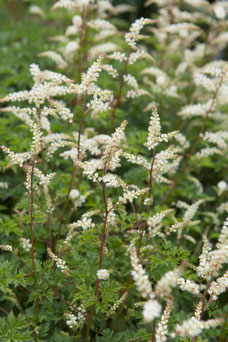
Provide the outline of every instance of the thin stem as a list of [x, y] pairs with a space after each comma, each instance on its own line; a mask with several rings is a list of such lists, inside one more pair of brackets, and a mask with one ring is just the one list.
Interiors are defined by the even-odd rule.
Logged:
[[[151, 197], [152, 184], [153, 176], [153, 170], [155, 159], [155, 146], [153, 149], [153, 154], [151, 162], [151, 167], [149, 172], [148, 189], [149, 187], [148, 196], [149, 200]], [[146, 222], [145, 222], [141, 230], [141, 232], [139, 242], [137, 253], [138, 257], [139, 257], [142, 241], [143, 234], [146, 227]], [[147, 209], [147, 213], [149, 213], [149, 210], [150, 208], [148, 204]]]
[[[207, 293], [209, 288], [210, 288], [211, 283], [209, 282], [208, 282], [204, 292], [203, 294], [203, 298], [201, 299], [202, 303], [202, 309], [200, 317], [200, 320], [202, 320], [204, 313], [206, 309], [207, 305], [205, 307], [205, 302]], [[198, 337], [198, 335], [192, 338], [192, 342], [196, 341]]]
[[[149, 174], [149, 178], [148, 185], [149, 189], [148, 196], [149, 200], [151, 198], [152, 182], [153, 169], [155, 160], [155, 146], [153, 149], [153, 154], [152, 158], [150, 171]], [[148, 212], [148, 207], [147, 210]]]
[[82, 44], [83, 50], [83, 60], [86, 65], [87, 62], [88, 55], [87, 52], [87, 45], [88, 31], [88, 27], [87, 23], [89, 15], [90, 9], [88, 5], [87, 8], [85, 10], [83, 17], [83, 29], [84, 35]]
[[202, 305], [202, 311], [200, 316], [200, 320], [202, 320], [205, 310], [205, 303], [206, 297], [208, 290], [210, 287], [211, 283], [209, 282], [208, 282], [204, 292], [203, 294]]
[[8, 317], [9, 313], [10, 312], [8, 312], [4, 309], [1, 307], [0, 306], [0, 311], [4, 312]]
[[33, 232], [34, 228], [33, 219], [33, 203], [34, 199], [33, 188], [33, 176], [35, 164], [35, 155], [32, 160], [32, 167], [30, 176], [31, 178], [30, 182], [29, 199], [29, 206], [30, 224], [31, 241], [32, 247], [32, 252], [31, 250], [32, 256], [32, 264], [33, 272], [35, 272], [35, 268], [34, 253], [34, 237]]
[[139, 243], [137, 253], [138, 257], [139, 256], [141, 245], [142, 238], [144, 230], [144, 224], [143, 226], [141, 230], [141, 232], [140, 229], [140, 227], [138, 218], [138, 214], [133, 203], [134, 202], [130, 202], [131, 205], [134, 213], [135, 214], [136, 222], [137, 227], [140, 232], [140, 235]]
[[87, 314], [84, 313], [80, 310], [74, 306], [62, 297], [61, 296], [57, 294], [55, 290], [53, 290], [54, 295], [57, 297], [66, 304], [75, 310], [76, 311], [81, 313], [79, 314], [81, 314], [87, 318], [88, 317]]
[[[42, 172], [45, 173], [44, 162], [44, 151], [43, 147], [42, 138], [40, 142], [41, 146], [41, 162]], [[39, 122], [40, 127], [41, 125], [41, 110], [40, 106], [38, 106], [36, 111], [38, 120]]]
[[[35, 271], [35, 266], [34, 249], [34, 239], [33, 232], [34, 228], [33, 217], [33, 204], [34, 200], [33, 185], [33, 178], [35, 163], [35, 157], [36, 159], [35, 155], [32, 160], [31, 178], [30, 184], [29, 199], [29, 203], [30, 221], [31, 238], [32, 250], [32, 260], [33, 274]], [[36, 302], [36, 307], [35, 311], [36, 317], [36, 324], [38, 325], [39, 304], [39, 299], [37, 297]]]
[[39, 309], [39, 298], [37, 298], [36, 301], [35, 309], [36, 321], [36, 325], [38, 325], [38, 321]]
[[[61, 229], [63, 221], [63, 219], [66, 209], [69, 199], [70, 192], [71, 192], [76, 174], [77, 169], [78, 165], [77, 162], [76, 162], [73, 170], [67, 194], [66, 199], [64, 203], [63, 210], [60, 219], [58, 231], [57, 240], [56, 242], [58, 242], [61, 236]], [[77, 157], [77, 161], [81, 160], [80, 159], [80, 145], [81, 135], [84, 118], [86, 106], [86, 102], [87, 92], [86, 90], [84, 94], [83, 108], [78, 134], [78, 142], [77, 151], [78, 153]]]
[[156, 323], [156, 319], [153, 320], [152, 331], [152, 337], [151, 342], [155, 342], [155, 335]]
[[[117, 322], [121, 313], [123, 309], [123, 307], [126, 301], [127, 301], [127, 297], [123, 303], [122, 302], [118, 309], [116, 315], [114, 323], [112, 329], [113, 332], [117, 324]], [[128, 279], [128, 281], [124, 289], [124, 291], [123, 289], [121, 295], [125, 292], [126, 292], [129, 286], [131, 285], [132, 281], [132, 276], [130, 275]]]
[[[103, 199], [105, 206], [105, 215], [102, 232], [100, 247], [99, 261], [98, 270], [100, 270], [102, 266], [103, 257], [104, 253], [104, 247], [107, 242], [106, 240], [105, 242], [105, 234], [107, 222], [108, 214], [108, 208], [105, 191], [105, 183], [103, 183], [102, 190]], [[89, 340], [89, 335], [91, 319], [92, 317], [95, 305], [92, 305], [90, 311], [88, 320], [86, 336], [86, 340], [84, 341], [88, 342]], [[97, 276], [95, 290], [95, 296], [98, 297], [98, 292], [100, 281]], [[105, 176], [106, 170], [106, 166], [105, 164], [103, 172]]]
[[[221, 342], [225, 339], [223, 339], [224, 337], [225, 329], [228, 316], [228, 311], [227, 311], [224, 323], [221, 334], [219, 341], [220, 342]], [[227, 342], [227, 340], [225, 341]]]
[[72, 189], [75, 176], [76, 176], [77, 166], [79, 165], [75, 164], [72, 174], [68, 190], [65, 202], [64, 203], [63, 209], [60, 219], [59, 225], [57, 238], [56, 243], [59, 241], [61, 234], [61, 229], [63, 221], [63, 219], [68, 202], [70, 193]]
[[22, 260], [18, 254], [14, 253], [14, 254], [22, 263], [31, 273], [33, 273], [32, 269]]
[[52, 249], [53, 232], [52, 230], [51, 217], [49, 213], [48, 215], [48, 219], [49, 233], [49, 241], [48, 239], [49, 248]]
[[108, 316], [104, 321], [99, 329], [96, 334], [92, 342], [95, 342], [96, 339], [99, 334], [102, 330], [104, 326], [108, 319]]
[[126, 75], [129, 62], [130, 52], [131, 54], [131, 48], [129, 48], [128, 56], [126, 62], [125, 61], [125, 66], [124, 71], [122, 77], [120, 81], [119, 91], [117, 96], [115, 100], [115, 102], [113, 102], [113, 106], [111, 114], [111, 133], [115, 132], [114, 131], [114, 129], [115, 113], [121, 101], [121, 96], [122, 90], [124, 83], [124, 76]]

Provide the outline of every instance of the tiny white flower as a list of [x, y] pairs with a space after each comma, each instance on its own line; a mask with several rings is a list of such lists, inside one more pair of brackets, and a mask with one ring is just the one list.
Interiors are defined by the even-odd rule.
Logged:
[[101, 269], [97, 271], [97, 276], [99, 280], [108, 280], [109, 278], [110, 271], [105, 269]]

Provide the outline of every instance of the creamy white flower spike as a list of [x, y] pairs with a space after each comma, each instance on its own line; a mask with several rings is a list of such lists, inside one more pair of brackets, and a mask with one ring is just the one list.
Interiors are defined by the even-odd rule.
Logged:
[[134, 280], [137, 288], [143, 298], [154, 298], [155, 296], [152, 290], [151, 284], [145, 271], [142, 267], [137, 256], [136, 247], [131, 247], [130, 252], [131, 262], [133, 270], [131, 273]]
[[164, 311], [161, 318], [161, 321], [158, 323], [155, 336], [156, 338], [156, 342], [166, 342], [168, 334], [168, 320], [172, 309], [172, 305], [173, 305], [172, 301], [168, 301], [168, 302]]
[[54, 51], [44, 51], [46, 52], [39, 53], [38, 56], [41, 57], [47, 57], [51, 59], [52, 61], [56, 63], [57, 67], [61, 69], [65, 69], [66, 68], [68, 64], [60, 54]]
[[223, 264], [227, 262], [228, 258], [228, 219], [226, 219], [223, 226], [220, 234], [218, 239], [218, 243], [216, 245], [216, 249], [212, 250], [206, 237], [207, 236], [203, 236], [203, 249], [201, 254], [199, 257], [199, 266], [197, 267], [197, 271], [198, 275], [207, 280], [209, 280], [213, 277], [217, 276]]
[[141, 19], [137, 19], [131, 26], [129, 32], [125, 36], [126, 43], [132, 48], [134, 49], [136, 45], [136, 43], [141, 37], [139, 34], [142, 29], [145, 25], [153, 23], [157, 21], [151, 19], [145, 18], [139, 18]]
[[191, 318], [183, 322], [181, 325], [177, 324], [175, 333], [171, 334], [171, 338], [172, 336], [173, 338], [177, 335], [184, 336], [189, 336], [194, 337], [198, 335], [202, 332], [203, 329], [209, 329], [209, 328], [218, 326], [223, 324], [224, 320], [224, 318], [210, 319], [212, 320], [204, 321], [200, 321], [195, 317], [191, 317]]
[[12, 246], [10, 245], [0, 245], [0, 250], [7, 251], [8, 252], [12, 252], [13, 250]]
[[177, 268], [172, 271], [169, 271], [165, 273], [162, 277], [157, 283], [155, 287], [155, 292], [157, 296], [164, 297], [170, 294], [172, 290], [172, 288], [177, 286], [177, 281], [182, 271], [181, 268]]
[[208, 291], [209, 294], [212, 295], [214, 300], [216, 300], [220, 294], [224, 293], [227, 290], [228, 286], [228, 271], [226, 271], [224, 275], [221, 277], [217, 278], [217, 280], [212, 282]]
[[181, 290], [190, 292], [191, 293], [194, 295], [198, 295], [200, 291], [198, 290], [200, 290], [200, 286], [194, 282], [188, 279], [186, 280], [183, 278], [179, 278], [177, 281], [177, 283], [181, 289]]
[[124, 303], [127, 297], [128, 293], [126, 291], [121, 297], [120, 299], [116, 301], [112, 307], [111, 307], [107, 313], [106, 317], [109, 317], [116, 312], [116, 311], [122, 303]]
[[150, 150], [154, 149], [159, 143], [163, 141], [168, 142], [168, 140], [174, 136], [178, 133], [180, 133], [178, 131], [174, 131], [166, 134], [161, 134], [161, 128], [160, 119], [157, 110], [157, 109], [154, 105], [153, 109], [152, 114], [149, 125], [147, 142], [144, 145]]

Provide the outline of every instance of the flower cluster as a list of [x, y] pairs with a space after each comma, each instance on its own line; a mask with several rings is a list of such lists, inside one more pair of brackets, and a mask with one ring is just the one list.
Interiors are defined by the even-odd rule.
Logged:
[[164, 311], [162, 315], [161, 320], [158, 324], [155, 337], [156, 337], [156, 342], [164, 342], [167, 340], [168, 330], [168, 320], [172, 309], [172, 305], [173, 305], [172, 301], [168, 301], [168, 302]]
[[218, 247], [214, 250], [211, 250], [211, 248], [207, 239], [205, 235], [203, 238], [204, 243], [202, 252], [199, 258], [199, 265], [197, 269], [198, 274], [205, 279], [209, 280], [217, 275], [223, 264], [227, 262], [228, 254], [228, 221], [226, 220], [222, 228], [216, 247]]
[[209, 328], [218, 326], [222, 324], [223, 324], [224, 320], [223, 318], [213, 319], [206, 321], [200, 321], [195, 317], [191, 317], [190, 319], [183, 322], [182, 325], [177, 324], [175, 334], [170, 335], [173, 337], [175, 337], [175, 335], [185, 336], [189, 335], [188, 336], [194, 337], [198, 335], [202, 332], [203, 329], [209, 329]]
[[131, 262], [133, 270], [131, 273], [134, 280], [136, 284], [138, 290], [143, 298], [154, 298], [155, 296], [152, 290], [151, 284], [145, 271], [142, 267], [137, 256], [136, 247], [131, 247], [130, 252]]
[[127, 297], [128, 293], [126, 291], [121, 297], [120, 299], [116, 301], [114, 305], [110, 308], [107, 314], [107, 318], [108, 317], [115, 313], [116, 311], [122, 303], [124, 303]]
[[97, 271], [97, 278], [100, 280], [108, 280], [109, 278], [110, 270], [102, 269], [101, 269]]
[[32, 244], [31, 244], [29, 239], [22, 238], [18, 239], [20, 240], [21, 247], [26, 251], [30, 251], [30, 250], [32, 246]]
[[228, 287], [228, 271], [226, 271], [224, 275], [221, 277], [217, 278], [217, 280], [212, 282], [208, 291], [209, 294], [212, 295], [214, 300], [217, 299], [217, 298], [220, 294], [225, 292]]
[[63, 260], [59, 258], [52, 252], [50, 248], [47, 248], [47, 252], [50, 258], [56, 262], [56, 266], [61, 269], [61, 272], [68, 272], [68, 267], [66, 266], [66, 262]]
[[158, 115], [157, 108], [155, 107], [154, 106], [153, 110], [149, 125], [148, 136], [147, 141], [145, 144], [146, 147], [150, 150], [157, 146], [159, 142], [160, 132], [161, 134], [161, 128], [160, 119]]
[[13, 250], [12, 246], [8, 245], [0, 245], [0, 249], [4, 251], [12, 252]]
[[84, 229], [82, 230], [87, 230], [95, 227], [95, 225], [90, 217], [96, 214], [98, 212], [96, 211], [90, 211], [92, 212], [88, 212], [82, 215], [81, 219], [76, 222], [69, 224], [68, 227], [71, 230], [81, 227]]
[[[2, 241], [13, 240], [12, 245], [0, 245], [2, 251], [14, 252], [23, 266], [32, 265], [31, 274], [10, 281], [12, 289], [19, 284], [32, 287], [31, 278], [46, 265], [50, 268], [45, 274], [47, 285], [53, 283], [53, 276], [59, 277], [59, 286], [49, 290], [57, 298], [54, 307], [70, 306], [64, 316], [72, 337], [87, 318], [86, 342], [91, 338], [90, 329], [92, 324], [94, 338], [98, 338], [107, 320], [119, 308], [114, 325], [115, 326], [122, 308], [126, 309], [127, 318], [138, 308], [142, 309], [141, 317], [146, 324], [152, 322], [152, 337], [158, 342], [189, 336], [194, 340], [204, 330], [224, 324], [224, 317], [204, 321], [204, 314], [211, 303], [228, 288], [228, 272], [222, 269], [228, 258], [228, 217], [219, 233], [220, 217], [228, 210], [226, 174], [221, 171], [222, 159], [228, 151], [228, 132], [224, 129], [228, 121], [226, 116], [228, 71], [227, 63], [219, 58], [228, 41], [228, 33], [223, 31], [227, 23], [226, 16], [228, 5], [223, 1], [209, 2], [205, 0], [147, 0], [146, 5], [155, 4], [157, 20], [142, 18], [136, 20], [125, 34], [115, 26], [124, 27], [121, 21], [113, 20], [111, 16], [133, 10], [129, 5], [113, 5], [113, 0], [57, 0], [51, 9], [64, 8], [68, 10], [66, 23], [70, 20], [62, 35], [51, 37], [52, 44], [59, 44], [55, 51], [40, 52], [39, 57], [48, 57], [54, 62], [53, 66], [65, 71], [69, 77], [53, 71], [42, 70], [34, 63], [30, 67], [33, 83], [32, 89], [12, 93], [3, 98], [0, 102], [19, 102], [18, 106], [9, 106], [0, 110], [5, 115], [12, 114], [24, 124], [32, 134], [31, 146], [26, 150], [26, 138], [21, 146], [23, 153], [17, 153], [5, 146], [0, 147], [8, 156], [11, 162], [2, 169], [18, 164], [25, 172], [25, 186], [28, 191], [14, 209], [12, 219], [8, 223], [8, 212], [0, 221], [6, 232]], [[184, 317], [189, 308], [182, 310], [182, 291], [187, 291], [195, 297], [194, 312]], [[201, 170], [212, 166], [219, 176], [210, 189]], [[131, 278], [144, 302], [126, 301]], [[36, 325], [41, 323], [43, 313], [52, 310], [41, 301], [36, 301]], [[194, 248], [202, 236], [203, 248], [196, 266]], [[178, 300], [178, 310], [169, 325], [179, 323], [173, 327], [167, 327], [172, 307]], [[37, 6], [32, 6], [29, 12], [45, 19], [45, 13]], [[26, 231], [30, 219], [31, 239], [20, 238], [21, 232]], [[206, 217], [206, 234], [201, 236], [200, 224], [202, 217]], [[47, 245], [47, 258], [55, 262], [44, 263], [42, 246]], [[129, 117], [140, 95], [144, 96], [137, 105], [144, 113], [136, 111]], [[114, 270], [113, 281], [109, 280], [112, 269], [103, 269], [101, 265], [111, 265]], [[183, 264], [192, 269], [186, 275], [186, 279], [182, 278]], [[205, 205], [202, 211], [197, 212], [200, 206], [207, 201], [216, 202], [209, 206]], [[59, 320], [58, 314], [53, 320], [64, 330], [64, 325]], [[5, 268], [11, 256], [3, 253]], [[124, 114], [128, 115], [130, 128], [126, 129]], [[216, 304], [211, 313], [215, 318], [219, 313]], [[139, 129], [131, 129], [132, 122], [139, 122]], [[175, 141], [175, 146], [162, 147], [171, 140]], [[153, 272], [153, 279], [159, 279], [152, 286], [149, 277]], [[149, 120], [148, 134], [144, 131], [144, 123]], [[137, 42], [150, 37], [146, 46]], [[217, 244], [208, 241], [218, 234]], [[139, 33], [146, 26], [148, 36]], [[130, 253], [131, 272], [129, 272], [129, 253], [121, 253], [126, 250]], [[62, 281], [66, 275], [70, 279], [66, 285]], [[7, 189], [8, 185], [2, 181], [0, 188]], [[127, 290], [120, 287], [126, 279]], [[177, 231], [177, 239], [168, 236]], [[159, 117], [164, 120], [164, 134]], [[7, 288], [6, 292], [13, 296], [13, 290]], [[219, 159], [215, 170], [214, 157]], [[76, 267], [68, 268], [77, 259]], [[188, 261], [178, 264], [185, 256]], [[104, 131], [111, 128], [110, 136]], [[99, 269], [94, 271], [99, 259]], [[59, 18], [66, 12], [59, 11]], [[181, 290], [172, 291], [178, 285]], [[29, 323], [35, 321], [28, 316]], [[60, 331], [54, 330], [55, 337]], [[28, 107], [20, 102], [28, 102]], [[49, 185], [55, 176], [56, 181]], [[88, 317], [85, 307], [89, 308]], [[144, 59], [141, 65], [139, 59]]]
[[143, 314], [143, 316], [145, 323], [149, 323], [153, 321], [156, 318], [160, 316], [162, 308], [158, 301], [150, 299], [151, 300], [146, 301], [144, 305]]
[[177, 268], [172, 271], [170, 271], [166, 272], [163, 276], [157, 283], [155, 287], [155, 292], [157, 296], [162, 297], [168, 296], [171, 292], [173, 287], [176, 287], [177, 285], [177, 281], [182, 271], [181, 268]]
[[179, 278], [177, 281], [177, 283], [181, 289], [182, 290], [184, 291], [185, 290], [193, 294], [194, 295], [198, 295], [199, 293], [199, 285], [192, 281], [188, 279], [187, 278], [186, 282], [184, 278]]
[[75, 315], [72, 313], [65, 313], [64, 315], [66, 318], [66, 324], [70, 327], [68, 328], [75, 329], [80, 328], [80, 326], [84, 323], [86, 316], [85, 317], [86, 311], [84, 303], [82, 302], [78, 309], [78, 313]]

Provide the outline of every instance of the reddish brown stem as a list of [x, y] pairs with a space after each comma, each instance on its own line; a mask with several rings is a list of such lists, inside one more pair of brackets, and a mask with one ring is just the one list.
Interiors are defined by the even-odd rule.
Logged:
[[8, 317], [9, 313], [10, 312], [8, 312], [4, 309], [1, 307], [0, 306], [0, 311], [4, 312]]
[[32, 269], [21, 259], [19, 255], [15, 253], [14, 255], [18, 258], [27, 269], [32, 273], [33, 273]]
[[30, 183], [29, 198], [29, 207], [30, 223], [31, 245], [32, 243], [32, 264], [33, 272], [35, 272], [35, 268], [34, 251], [34, 236], [33, 232], [34, 228], [33, 219], [33, 203], [34, 199], [33, 188], [33, 176], [35, 164], [35, 155], [32, 160], [32, 165], [30, 177], [31, 177]]
[[151, 342], [154, 342], [155, 340], [155, 333], [156, 325], [156, 321], [154, 318], [152, 328], [152, 337]]
[[66, 304], [72, 308], [77, 312], [79, 312], [84, 316], [87, 318], [88, 318], [88, 315], [84, 313], [80, 310], [74, 306], [62, 297], [55, 292], [57, 291], [53, 291], [54, 295], [57, 297]]
[[[77, 169], [78, 165], [77, 162], [76, 163], [73, 170], [67, 194], [66, 199], [64, 203], [63, 210], [60, 219], [58, 231], [57, 240], [56, 242], [58, 242], [61, 236], [61, 231], [63, 220], [63, 219], [66, 209], [69, 199], [70, 192], [71, 192], [76, 174]], [[80, 159], [80, 145], [81, 135], [84, 118], [86, 106], [86, 103], [87, 91], [85, 91], [84, 95], [83, 110], [80, 122], [79, 130], [78, 135], [78, 141], [77, 152], [78, 150], [77, 161], [79, 161]]]
[[[107, 221], [108, 215], [108, 209], [105, 191], [105, 182], [102, 187], [102, 194], [105, 207], [105, 215], [102, 232], [100, 247], [99, 261], [98, 270], [100, 270], [102, 266], [103, 257], [104, 251], [104, 247], [107, 241], [105, 241], [105, 234]], [[89, 336], [91, 320], [93, 313], [94, 309], [94, 305], [92, 305], [89, 315], [87, 327], [86, 338], [86, 340], [84, 341], [88, 342], [89, 340]], [[99, 297], [98, 296], [98, 292], [100, 281], [97, 276], [95, 290], [95, 296]], [[104, 176], [106, 172], [106, 164], [104, 167]]]

